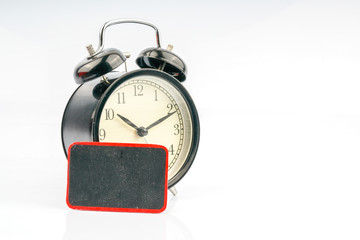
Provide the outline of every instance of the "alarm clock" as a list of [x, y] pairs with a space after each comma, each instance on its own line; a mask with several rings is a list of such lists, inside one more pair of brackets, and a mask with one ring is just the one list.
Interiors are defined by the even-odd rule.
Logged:
[[[187, 172], [193, 163], [199, 145], [200, 127], [198, 114], [194, 103], [190, 95], [181, 82], [185, 81], [187, 69], [183, 60], [172, 52], [171, 44], [167, 49], [161, 48], [158, 28], [153, 24], [145, 21], [134, 19], [122, 19], [105, 22], [100, 31], [98, 48], [95, 52], [91, 45], [87, 47], [90, 55], [77, 65], [74, 72], [75, 83], [81, 84], [70, 98], [64, 112], [62, 122], [62, 142], [66, 157], [69, 146], [75, 142], [109, 142], [155, 144], [165, 146], [168, 151], [168, 187], [176, 195], [174, 186]], [[156, 47], [147, 48], [140, 53], [136, 60], [139, 69], [127, 72], [126, 62], [130, 55], [113, 48], [104, 49], [104, 38], [105, 30], [110, 26], [124, 23], [132, 23], [145, 25], [154, 28], [156, 35]], [[125, 66], [126, 72], [113, 71], [123, 63]]]

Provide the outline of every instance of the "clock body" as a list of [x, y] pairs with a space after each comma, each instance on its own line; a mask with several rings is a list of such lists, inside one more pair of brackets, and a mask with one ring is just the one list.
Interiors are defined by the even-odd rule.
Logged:
[[169, 164], [168, 169], [168, 188], [172, 187], [186, 174], [195, 158], [199, 143], [200, 129], [199, 120], [196, 108], [189, 94], [179, 81], [165, 72], [153, 69], [140, 69], [125, 74], [115, 73], [108, 74], [111, 84], [109, 85], [97, 79], [83, 84], [76, 90], [70, 99], [65, 110], [62, 123], [62, 138], [65, 154], [72, 143], [87, 141], [156, 144], [166, 147], [168, 151]]

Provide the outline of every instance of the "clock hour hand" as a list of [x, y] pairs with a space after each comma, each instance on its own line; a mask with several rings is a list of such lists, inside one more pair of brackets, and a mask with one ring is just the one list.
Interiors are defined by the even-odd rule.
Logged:
[[128, 119], [119, 114], [117, 114], [118, 117], [122, 119], [125, 123], [137, 130], [138, 130], [138, 127]]
[[165, 116], [159, 119], [150, 125], [146, 128], [148, 130], [153, 127], [157, 125], [165, 120], [174, 114], [176, 111], [175, 111], [171, 113], [169, 113]]

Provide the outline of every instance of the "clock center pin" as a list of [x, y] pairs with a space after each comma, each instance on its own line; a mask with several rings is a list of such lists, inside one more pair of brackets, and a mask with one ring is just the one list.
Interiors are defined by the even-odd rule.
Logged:
[[141, 127], [137, 129], [137, 134], [141, 137], [143, 137], [147, 135], [148, 134], [148, 130], [146, 128], [142, 127]]

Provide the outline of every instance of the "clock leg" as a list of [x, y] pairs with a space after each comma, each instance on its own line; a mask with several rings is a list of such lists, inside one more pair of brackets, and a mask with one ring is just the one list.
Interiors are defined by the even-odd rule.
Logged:
[[173, 195], [174, 196], [178, 195], [177, 194], [177, 191], [175, 187], [170, 188], [169, 190]]

